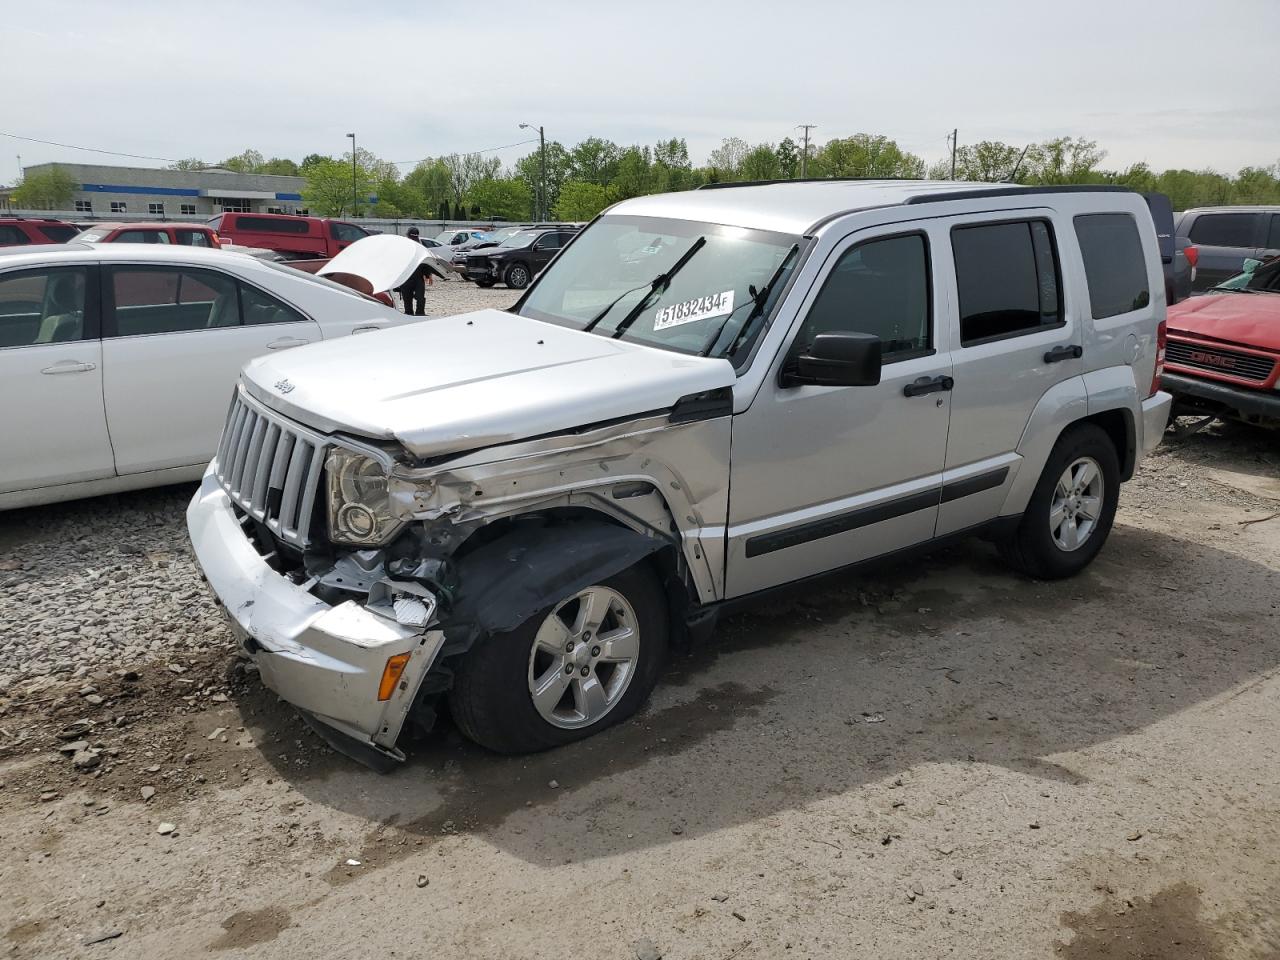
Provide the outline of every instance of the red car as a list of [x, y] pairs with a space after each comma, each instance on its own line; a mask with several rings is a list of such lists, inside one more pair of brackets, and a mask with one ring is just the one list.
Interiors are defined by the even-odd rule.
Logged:
[[1174, 395], [1176, 413], [1203, 413], [1268, 426], [1280, 426], [1280, 257], [1276, 257], [1211, 289], [1208, 294], [1178, 303], [1168, 310], [1168, 342], [1162, 387]]
[[0, 247], [33, 244], [65, 243], [77, 237], [80, 229], [74, 225], [57, 219], [33, 219], [18, 217], [0, 218]]
[[224, 241], [244, 246], [271, 250], [292, 259], [330, 258], [352, 243], [369, 235], [367, 230], [354, 224], [325, 218], [276, 214], [222, 213], [207, 222]]
[[108, 223], [93, 223], [75, 238], [88, 242], [144, 243], [185, 245], [217, 249], [221, 246], [217, 234], [205, 224], [162, 222]]

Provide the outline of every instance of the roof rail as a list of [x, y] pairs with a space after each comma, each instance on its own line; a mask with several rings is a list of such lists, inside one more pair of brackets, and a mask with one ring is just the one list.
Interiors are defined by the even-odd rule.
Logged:
[[875, 177], [809, 177], [805, 178], [775, 179], [705, 183], [695, 189], [702, 190], [800, 183], [864, 182], [882, 182], [887, 181], [918, 182], [913, 178]]
[[1107, 184], [1077, 184], [1073, 185], [1009, 186], [940, 191], [917, 194], [909, 197], [903, 202], [907, 205], [954, 200], [983, 199], [1001, 197], [1069, 193], [1089, 193], [1093, 192], [1114, 193], [1135, 193], [1129, 187]]

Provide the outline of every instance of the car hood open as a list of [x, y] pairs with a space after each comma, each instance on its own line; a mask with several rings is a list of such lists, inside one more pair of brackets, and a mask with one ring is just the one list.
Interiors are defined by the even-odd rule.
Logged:
[[[393, 290], [405, 282], [417, 267], [425, 261], [429, 268], [443, 276], [433, 265], [435, 259], [429, 250], [416, 241], [393, 234], [375, 234], [358, 240], [341, 251], [317, 271], [317, 275], [329, 277], [368, 294], [378, 293]], [[356, 278], [364, 283], [353, 283], [350, 278]], [[366, 283], [370, 289], [364, 289]]]
[[1168, 309], [1168, 326], [1171, 332], [1180, 333], [1267, 350], [1280, 351], [1280, 294], [1266, 292], [1253, 294], [1241, 293], [1210, 294], [1183, 301]]
[[733, 385], [736, 372], [727, 360], [691, 356], [591, 334], [491, 309], [321, 343], [255, 359], [246, 366], [241, 377], [250, 393], [282, 414], [325, 432], [341, 432], [377, 440], [395, 440], [417, 457], [434, 457], [669, 409], [683, 397]]

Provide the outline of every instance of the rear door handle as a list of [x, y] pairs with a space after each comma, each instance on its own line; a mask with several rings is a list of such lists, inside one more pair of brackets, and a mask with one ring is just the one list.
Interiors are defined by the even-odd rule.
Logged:
[[1083, 350], [1080, 345], [1069, 345], [1055, 347], [1045, 353], [1043, 361], [1047, 364], [1055, 363], [1069, 359], [1078, 359], [1082, 356]]
[[377, 325], [368, 325], [366, 326], [358, 327], [352, 330], [353, 335], [376, 331], [382, 328]]
[[86, 362], [71, 360], [64, 360], [42, 369], [40, 372], [47, 375], [88, 372], [96, 369], [96, 364], [90, 362]]
[[282, 337], [267, 344], [268, 349], [274, 350], [291, 348], [304, 345], [310, 342], [308, 339], [289, 337]]
[[932, 377], [922, 377], [909, 384], [905, 385], [903, 389], [903, 394], [908, 397], [912, 397], [936, 392], [949, 391], [953, 389], [954, 381], [952, 377], [944, 375]]

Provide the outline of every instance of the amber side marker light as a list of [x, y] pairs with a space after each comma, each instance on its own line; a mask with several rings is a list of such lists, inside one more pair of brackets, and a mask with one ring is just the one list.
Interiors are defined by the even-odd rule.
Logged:
[[390, 657], [386, 662], [379, 687], [378, 701], [388, 701], [395, 689], [410, 658], [411, 653], [402, 653]]

